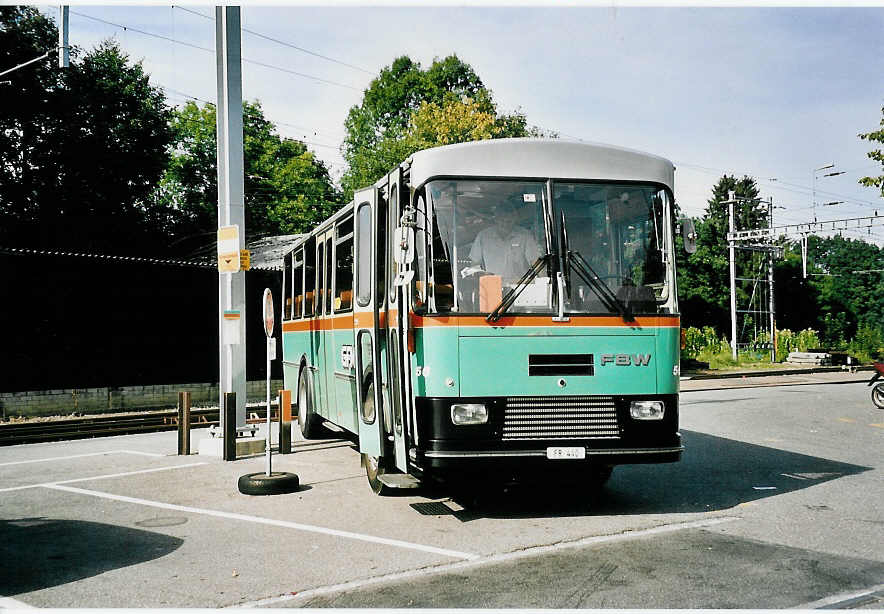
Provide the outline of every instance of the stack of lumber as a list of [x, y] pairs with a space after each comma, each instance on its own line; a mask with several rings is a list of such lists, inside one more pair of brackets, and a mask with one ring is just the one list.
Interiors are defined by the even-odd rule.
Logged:
[[830, 354], [822, 352], [790, 352], [787, 358], [787, 363], [815, 366], [828, 366], [832, 364], [832, 358]]

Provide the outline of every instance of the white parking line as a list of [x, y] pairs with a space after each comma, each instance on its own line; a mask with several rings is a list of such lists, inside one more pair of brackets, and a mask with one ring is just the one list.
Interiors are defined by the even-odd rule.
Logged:
[[0, 612], [7, 610], [36, 609], [32, 606], [25, 603], [9, 597], [0, 597]]
[[809, 603], [796, 606], [789, 609], [800, 609], [804, 610], [815, 609], [829, 609], [835, 606], [846, 605], [845, 602], [869, 595], [884, 591], [884, 583], [859, 591], [846, 592], [837, 594]]
[[197, 462], [188, 464], [148, 469], [112, 474], [108, 474], [78, 478], [67, 480], [25, 485], [0, 489], [0, 493], [16, 491], [43, 487], [44, 488], [54, 486], [60, 484], [67, 484], [79, 482], [121, 477], [136, 475], [203, 465], [208, 464], [205, 462]]
[[741, 519], [729, 516], [660, 526], [638, 530], [629, 530], [618, 534], [595, 536], [550, 545], [531, 547], [515, 551], [483, 557], [475, 557], [471, 560], [445, 564], [400, 572], [296, 592], [245, 603], [237, 604], [235, 608], [256, 608], [294, 600], [306, 600], [316, 596], [351, 590], [356, 590], [364, 587], [448, 572], [460, 571], [465, 569], [545, 554], [561, 550], [637, 539], [692, 528], [704, 528]]
[[438, 548], [431, 546], [392, 539], [316, 526], [241, 514], [179, 505], [148, 500], [65, 486], [56, 483], [43, 485], [47, 488], [151, 507], [261, 524], [339, 537], [424, 552], [466, 560], [476, 559], [480, 555]]
[[139, 455], [153, 457], [160, 457], [164, 456], [163, 454], [151, 453], [128, 450], [112, 450], [108, 451], [64, 456], [27, 460], [0, 463], [0, 467], [7, 466], [55, 461], [86, 457], [99, 456], [113, 454], [126, 454]]

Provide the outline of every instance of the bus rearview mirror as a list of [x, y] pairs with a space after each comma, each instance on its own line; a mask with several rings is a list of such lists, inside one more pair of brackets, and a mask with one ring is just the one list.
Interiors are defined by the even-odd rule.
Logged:
[[393, 254], [394, 260], [397, 265], [411, 264], [414, 259], [414, 229], [410, 227], [404, 227], [400, 226], [395, 230], [394, 237]]
[[689, 254], [695, 253], [697, 248], [696, 243], [697, 236], [693, 221], [691, 218], [683, 218], [681, 221], [681, 226], [685, 252]]

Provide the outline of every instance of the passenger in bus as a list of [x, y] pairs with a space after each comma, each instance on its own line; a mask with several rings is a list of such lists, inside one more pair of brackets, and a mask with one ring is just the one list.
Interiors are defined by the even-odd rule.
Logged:
[[501, 276], [504, 284], [511, 284], [523, 276], [542, 253], [539, 244], [530, 232], [517, 223], [521, 216], [517, 208], [510, 206], [503, 206], [495, 210], [494, 223], [479, 232], [474, 241], [469, 256], [473, 266], [463, 271], [467, 274], [480, 271]]

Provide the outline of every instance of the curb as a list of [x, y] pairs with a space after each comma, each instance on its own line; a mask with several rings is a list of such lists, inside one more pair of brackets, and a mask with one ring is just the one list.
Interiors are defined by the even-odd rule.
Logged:
[[[824, 367], [800, 369], [776, 370], [736, 372], [731, 372], [716, 374], [693, 374], [689, 372], [682, 375], [681, 380], [695, 380], [724, 379], [771, 376], [812, 374], [819, 373], [830, 373], [841, 372], [848, 373], [847, 369], [838, 366], [834, 367]], [[867, 366], [854, 367], [854, 372], [865, 371], [873, 371], [875, 367]]]

